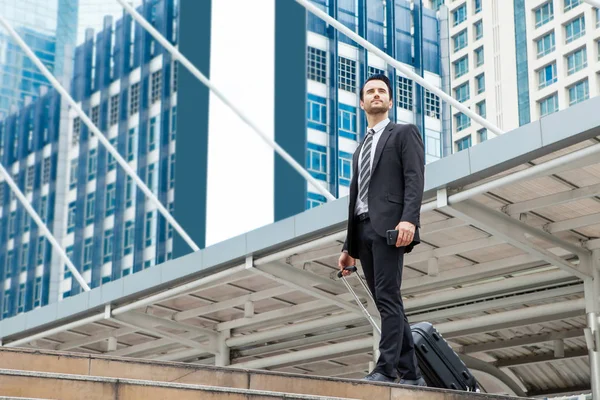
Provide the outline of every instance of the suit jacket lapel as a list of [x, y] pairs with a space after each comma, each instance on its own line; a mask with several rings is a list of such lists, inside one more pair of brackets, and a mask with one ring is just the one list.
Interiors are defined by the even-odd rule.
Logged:
[[386, 127], [382, 133], [377, 144], [373, 161], [373, 164], [371, 170], [371, 174], [375, 171], [377, 164], [381, 156], [381, 154], [386, 143], [390, 136], [394, 126], [394, 125], [391, 121]]

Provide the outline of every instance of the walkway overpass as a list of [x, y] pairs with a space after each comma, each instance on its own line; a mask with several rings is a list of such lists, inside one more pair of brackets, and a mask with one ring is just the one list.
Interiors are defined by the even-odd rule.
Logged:
[[[407, 256], [402, 289], [410, 322], [432, 321], [474, 371], [486, 391], [534, 396], [590, 391], [590, 360], [598, 359], [588, 325], [597, 327], [598, 321], [588, 318], [599, 310], [600, 250], [600, 98], [594, 98], [427, 166], [422, 219], [423, 243]], [[224, 365], [326, 376], [361, 377], [368, 371], [377, 342], [372, 329], [336, 275], [338, 257], [345, 234], [348, 200], [343, 198], [289, 218], [47, 306], [0, 321], [0, 337], [3, 346], [63, 350], [202, 364]], [[355, 277], [350, 278], [366, 303], [366, 297]]]

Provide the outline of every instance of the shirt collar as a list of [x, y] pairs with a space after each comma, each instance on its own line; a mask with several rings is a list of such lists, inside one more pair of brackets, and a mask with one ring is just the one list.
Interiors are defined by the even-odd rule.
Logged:
[[388, 118], [385, 119], [377, 124], [372, 128], [368, 128], [367, 131], [370, 129], [374, 129], [376, 135], [378, 133], [382, 130], [390, 123], [390, 119]]

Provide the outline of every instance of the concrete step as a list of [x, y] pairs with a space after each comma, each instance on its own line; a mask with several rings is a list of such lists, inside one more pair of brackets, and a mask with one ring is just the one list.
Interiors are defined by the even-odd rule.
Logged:
[[[252, 370], [247, 370], [171, 362], [165, 362], [75, 353], [69, 353], [23, 349], [0, 348], [0, 369], [59, 374], [67, 374], [71, 376], [85, 376], [96, 379], [113, 377], [113, 381], [96, 385], [99, 391], [101, 387], [115, 387], [116, 383], [128, 380], [170, 384], [185, 384], [245, 390], [264, 391], [312, 396], [326, 396], [370, 400], [418, 400], [509, 399], [510, 397], [406, 386], [391, 384], [373, 384], [358, 380], [330, 378]], [[51, 396], [54, 392], [34, 394], [1, 392], [3, 395], [26, 396]], [[26, 376], [15, 378], [8, 376], [12, 379], [34, 379]], [[127, 383], [126, 387], [136, 386]], [[4, 386], [0, 379], [0, 387]]]
[[62, 400], [106, 400], [110, 399], [129, 400], [135, 400], [142, 399], [147, 400], [172, 399], [185, 400], [189, 399], [226, 400], [264, 400], [283, 399], [306, 400], [357, 400], [344, 398], [291, 394], [245, 389], [237, 389], [211, 386], [161, 382], [144, 380], [124, 379], [78, 375], [0, 369], [0, 388], [4, 394], [23, 396], [46, 396], [51, 395]]

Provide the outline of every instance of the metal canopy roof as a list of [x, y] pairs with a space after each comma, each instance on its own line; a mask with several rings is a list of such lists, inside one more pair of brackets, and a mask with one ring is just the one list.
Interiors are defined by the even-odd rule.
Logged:
[[[595, 98], [427, 166], [427, 180], [422, 219], [422, 244], [405, 258], [403, 294], [410, 322], [431, 321], [476, 372], [485, 391], [519, 393], [517, 385], [530, 396], [590, 391], [590, 366], [584, 333], [586, 306], [582, 276], [591, 275], [591, 251], [600, 247], [600, 155], [575, 157], [575, 162], [550, 168], [531, 177], [494, 188], [494, 183], [511, 175], [576, 153], [600, 144], [600, 98]], [[374, 344], [372, 329], [336, 275], [338, 257], [344, 237], [348, 199], [341, 199], [290, 218], [60, 302], [0, 322], [0, 335], [5, 346], [22, 346], [164, 360], [225, 365], [320, 375], [359, 378], [368, 372]], [[461, 202], [450, 202], [454, 193], [462, 193], [485, 184], [492, 188]], [[367, 302], [356, 277], [349, 280]], [[373, 315], [377, 315], [372, 304], [368, 305]]]

